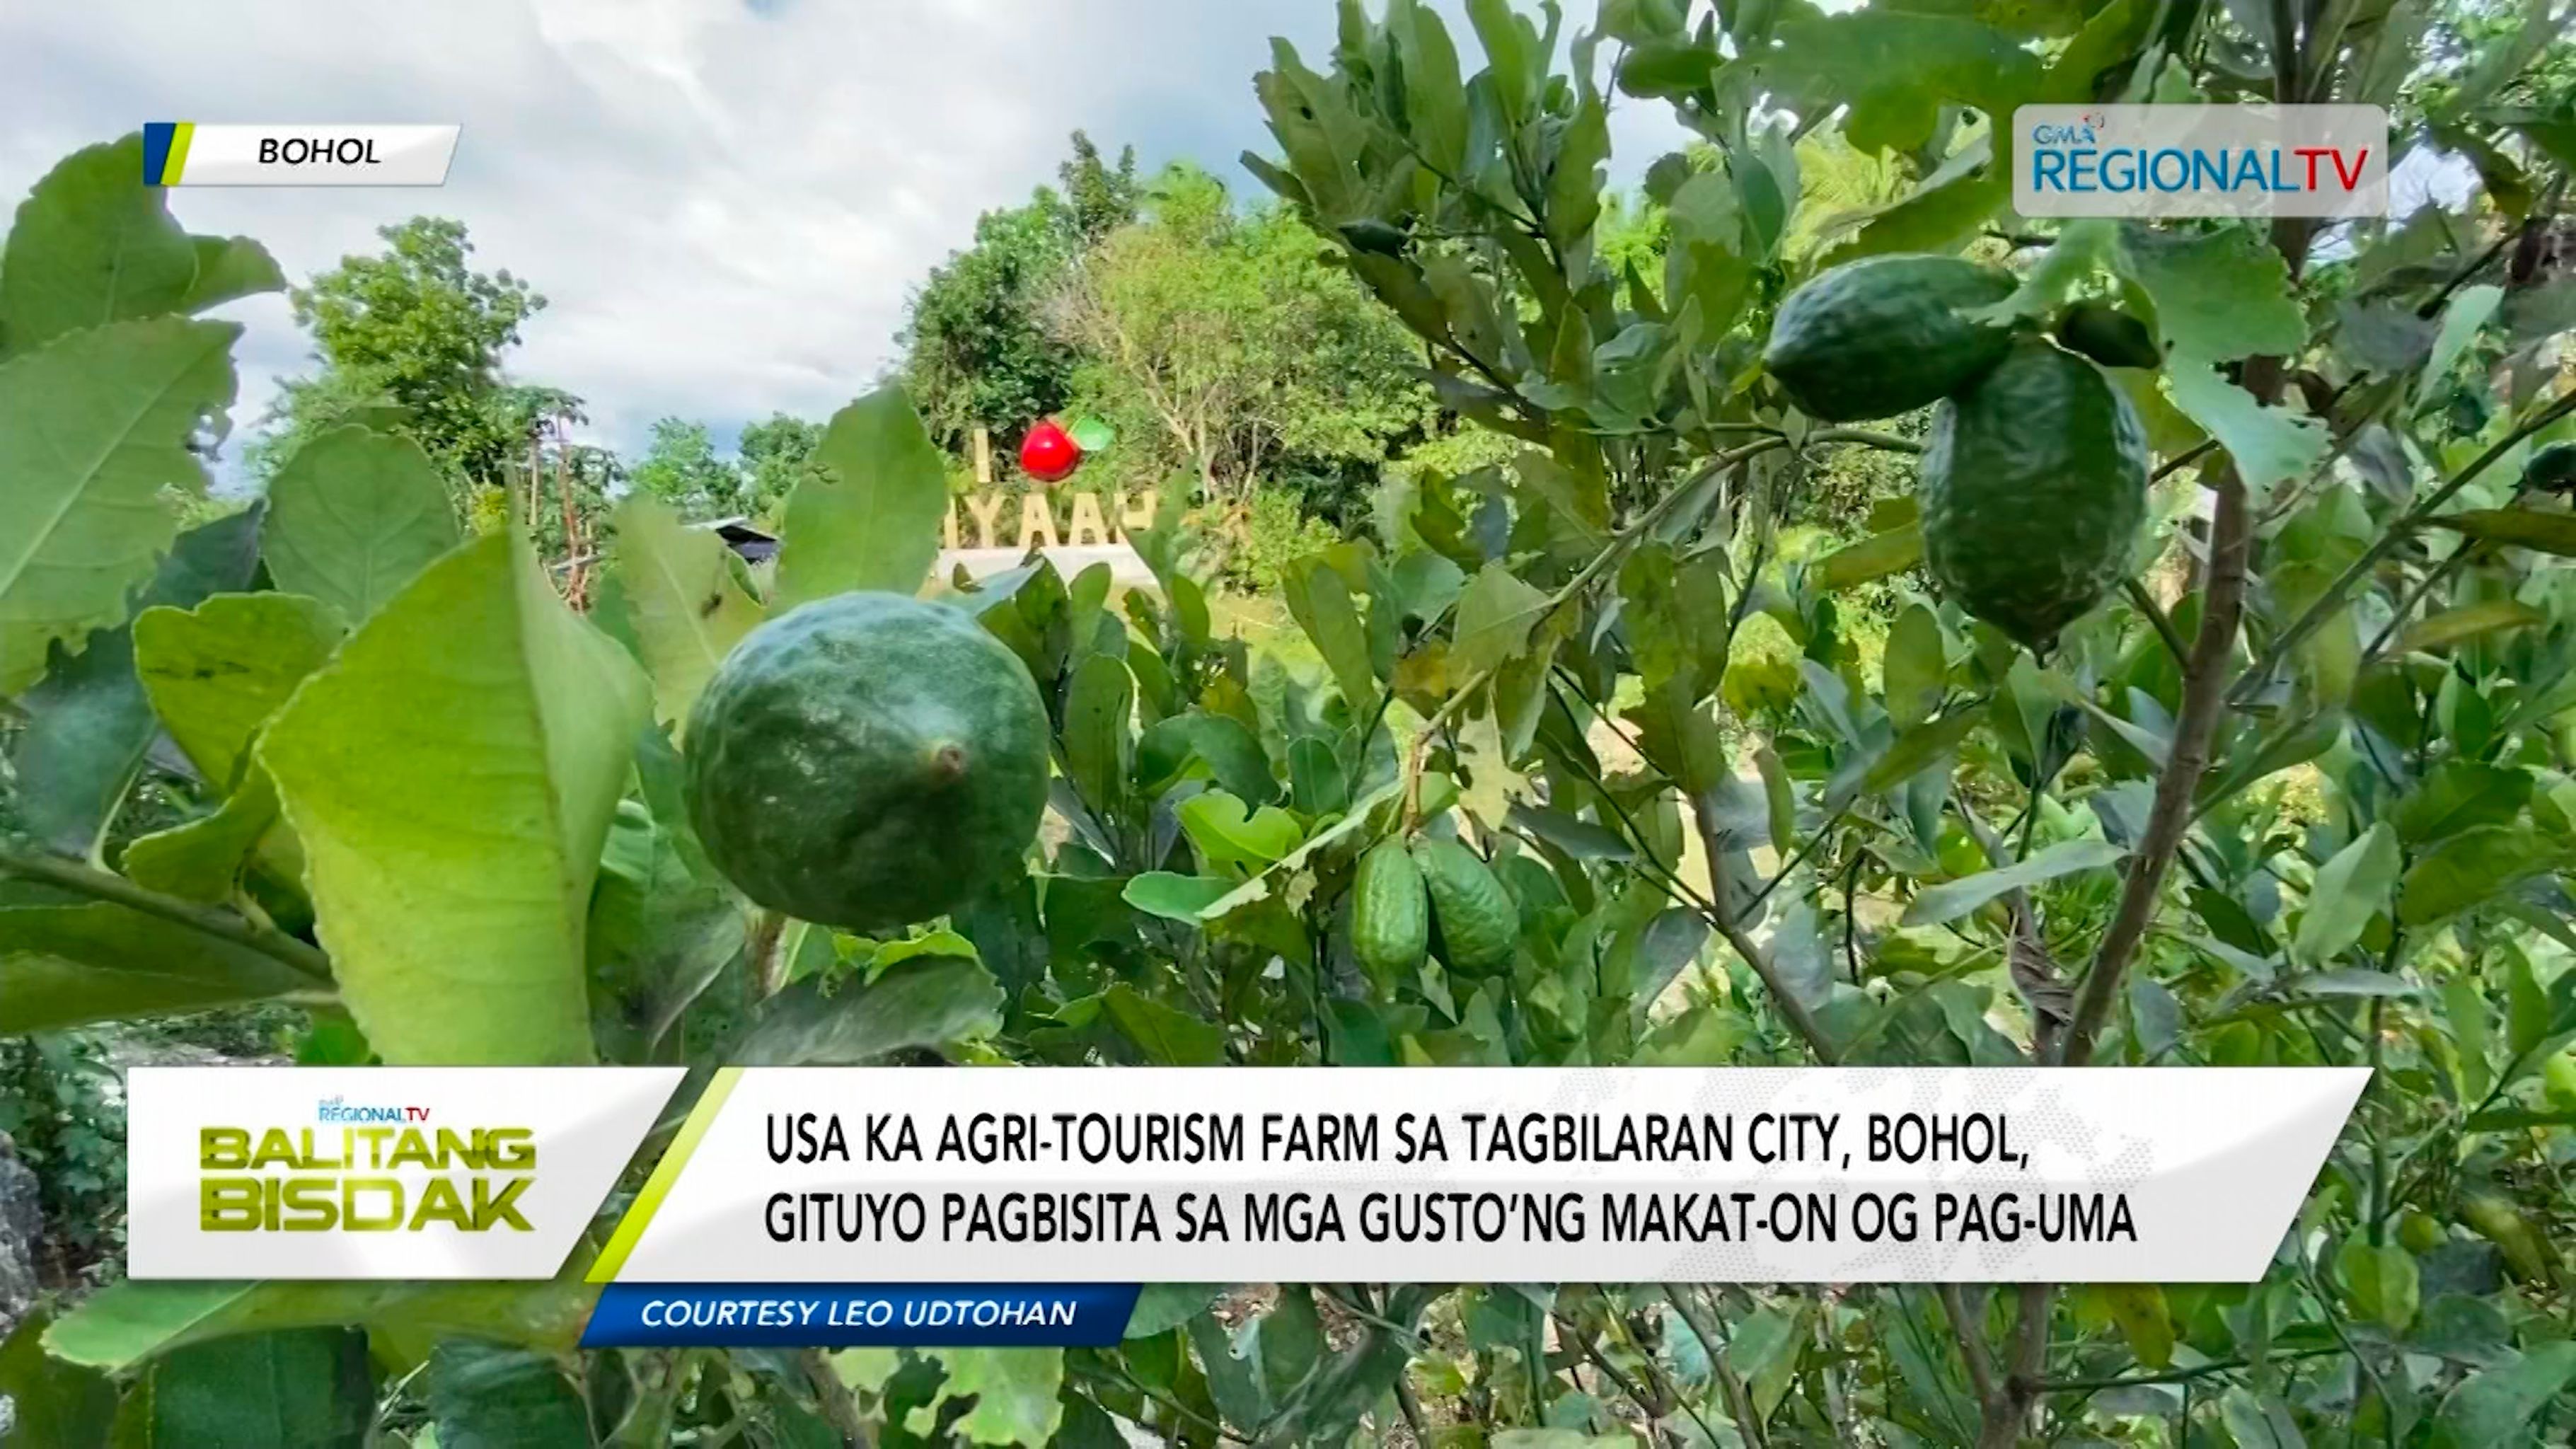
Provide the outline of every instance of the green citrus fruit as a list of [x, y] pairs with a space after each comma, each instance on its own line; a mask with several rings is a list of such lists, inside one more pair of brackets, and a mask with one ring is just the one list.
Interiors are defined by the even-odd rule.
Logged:
[[1386, 987], [1412, 976], [1422, 964], [1428, 948], [1430, 908], [1421, 873], [1401, 842], [1389, 839], [1373, 847], [1361, 858], [1355, 883], [1352, 930], [1354, 954], [1373, 982]]
[[1886, 418], [1931, 404], [1973, 382], [2005, 356], [2013, 336], [2007, 327], [1967, 320], [1960, 310], [1999, 303], [2016, 289], [2010, 274], [1950, 256], [1888, 255], [1851, 262], [1821, 274], [1788, 295], [1776, 315], [1765, 350], [1765, 367], [1803, 412], [1825, 421], [1852, 422]]
[[1426, 840], [1414, 847], [1414, 858], [1426, 886], [1438, 930], [1440, 955], [1449, 969], [1468, 977], [1506, 973], [1515, 958], [1519, 913], [1499, 880], [1481, 859], [1457, 841]]
[[692, 709], [686, 740], [686, 795], [690, 817], [711, 862], [754, 902], [807, 921], [866, 931], [919, 921], [948, 911], [1016, 869], [1033, 837], [1047, 796], [1048, 717], [1019, 657], [965, 613], [946, 604], [862, 591], [808, 603], [753, 630], [724, 660]]
[[2147, 511], [2147, 452], [2142, 425], [2127, 399], [2094, 364], [2037, 337], [2019, 342], [1987, 376], [1937, 407], [1921, 459], [1918, 491], [1926, 567], [1947, 598], [2026, 645], [2044, 649], [2064, 626], [2093, 607], [2122, 580]]

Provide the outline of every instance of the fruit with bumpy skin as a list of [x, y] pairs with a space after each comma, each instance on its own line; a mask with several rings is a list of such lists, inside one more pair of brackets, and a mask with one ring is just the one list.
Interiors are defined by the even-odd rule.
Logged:
[[918, 922], [950, 910], [1016, 869], [1036, 832], [1048, 784], [1048, 719], [1034, 684], [1018, 657], [967, 614], [949, 605], [886, 593], [856, 592], [807, 603], [751, 631], [725, 659], [693, 707], [685, 739], [687, 812], [710, 861], [752, 901], [802, 920], [862, 931]]
[[1919, 498], [1926, 567], [1947, 598], [2029, 647], [2044, 650], [2066, 624], [2088, 611], [2122, 580], [2147, 512], [2147, 452], [2141, 423], [2127, 399], [2095, 365], [2040, 338], [2021, 341], [1986, 378], [1937, 407], [1920, 461]]
[[1953, 257], [1903, 254], [1868, 258], [1835, 267], [1798, 288], [1779, 306], [1765, 350], [1765, 367], [1802, 411], [1821, 420], [1844, 423], [1882, 419], [1931, 404], [1978, 379], [2007, 353], [2013, 340], [2009, 327], [1968, 320], [1960, 311], [2004, 301], [2017, 286], [2010, 274]]
[[1418, 843], [1413, 852], [1432, 906], [1441, 959], [1451, 971], [1468, 976], [1490, 976], [1508, 972], [1515, 955], [1519, 913], [1500, 882], [1482, 860], [1464, 846], [1453, 841], [1431, 840]]
[[1401, 841], [1386, 840], [1373, 847], [1361, 859], [1355, 880], [1352, 926], [1353, 952], [1370, 979], [1380, 987], [1389, 987], [1417, 973], [1427, 953], [1430, 928], [1430, 908], [1422, 875]]

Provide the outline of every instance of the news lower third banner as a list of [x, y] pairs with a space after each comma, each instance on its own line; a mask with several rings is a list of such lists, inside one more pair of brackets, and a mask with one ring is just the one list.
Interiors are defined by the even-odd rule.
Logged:
[[900, 1069], [723, 1069], [692, 1080], [679, 1069], [139, 1069], [130, 1075], [129, 1256], [135, 1278], [534, 1279], [581, 1272], [602, 1291], [585, 1343], [607, 1345], [1097, 1345], [1118, 1341], [1142, 1283], [1379, 1282], [2243, 1282], [2261, 1276], [2368, 1077], [2366, 1069]]
[[154, 187], [193, 186], [440, 186], [447, 176], [461, 129], [458, 125], [232, 124], [154, 121], [144, 125], [143, 183]]

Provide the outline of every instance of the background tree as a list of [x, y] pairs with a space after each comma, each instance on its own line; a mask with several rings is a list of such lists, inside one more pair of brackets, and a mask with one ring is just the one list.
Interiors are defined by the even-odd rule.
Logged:
[[477, 272], [468, 264], [473, 248], [461, 221], [423, 216], [379, 231], [387, 247], [381, 255], [349, 257], [288, 294], [294, 319], [311, 332], [324, 368], [319, 376], [285, 383], [276, 421], [254, 463], [273, 467], [304, 437], [342, 420], [382, 421], [414, 438], [464, 485], [498, 483], [505, 468], [520, 462], [541, 425], [578, 403], [557, 390], [514, 385], [503, 376], [503, 355], [520, 342], [522, 325], [546, 306], [545, 298], [509, 271]]
[[735, 465], [717, 455], [706, 424], [666, 416], [652, 424], [650, 445], [645, 457], [633, 465], [629, 475], [634, 486], [672, 506], [685, 519], [704, 519], [743, 513], [744, 478]]
[[822, 425], [780, 412], [763, 421], [745, 424], [739, 434], [737, 449], [743, 511], [758, 519], [772, 519], [797, 481], [811, 471], [809, 460], [823, 433]]

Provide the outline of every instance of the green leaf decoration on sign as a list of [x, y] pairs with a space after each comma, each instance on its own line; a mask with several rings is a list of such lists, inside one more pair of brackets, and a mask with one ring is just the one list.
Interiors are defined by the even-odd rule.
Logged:
[[654, 690], [656, 719], [682, 727], [693, 702], [732, 646], [762, 621], [762, 609], [740, 585], [730, 548], [711, 530], [686, 528], [666, 505], [639, 490], [620, 502], [615, 515], [617, 576], [623, 581], [628, 610]]
[[563, 607], [526, 544], [495, 535], [462, 549], [433, 566], [344, 645], [331, 665], [306, 681], [257, 746], [308, 854], [308, 887], [349, 1008], [383, 1059], [394, 1064], [581, 1063], [593, 1059], [584, 971], [586, 911], [608, 821], [627, 780], [634, 736], [649, 713], [647, 684], [624, 651]]
[[880, 590], [909, 595], [919, 590], [939, 552], [941, 526], [949, 505], [946, 459], [928, 436], [904, 389], [891, 385], [854, 402], [834, 415], [811, 458], [815, 470], [798, 483], [784, 507], [772, 609], [778, 613], [812, 600], [851, 590]]
[[0, 696], [18, 694], [43, 673], [54, 641], [77, 647], [93, 629], [113, 627], [125, 620], [129, 591], [151, 576], [178, 533], [178, 519], [163, 490], [194, 497], [204, 490], [203, 466], [185, 445], [199, 429], [221, 418], [236, 389], [229, 350], [240, 329], [228, 324], [159, 319], [118, 323], [76, 333], [0, 364], [0, 533]]
[[0, 255], [0, 358], [25, 353], [72, 332], [113, 322], [195, 312], [254, 293], [280, 290], [285, 280], [264, 248], [247, 239], [189, 235], [169, 214], [164, 190], [143, 185], [143, 145], [140, 133], [75, 152], [42, 177], [17, 212]]
[[351, 627], [363, 623], [424, 568], [457, 545], [459, 533], [439, 469], [410, 438], [351, 426], [332, 429], [305, 442], [287, 459], [269, 486], [270, 510], [263, 541], [268, 566], [281, 589], [318, 598], [334, 608]]

